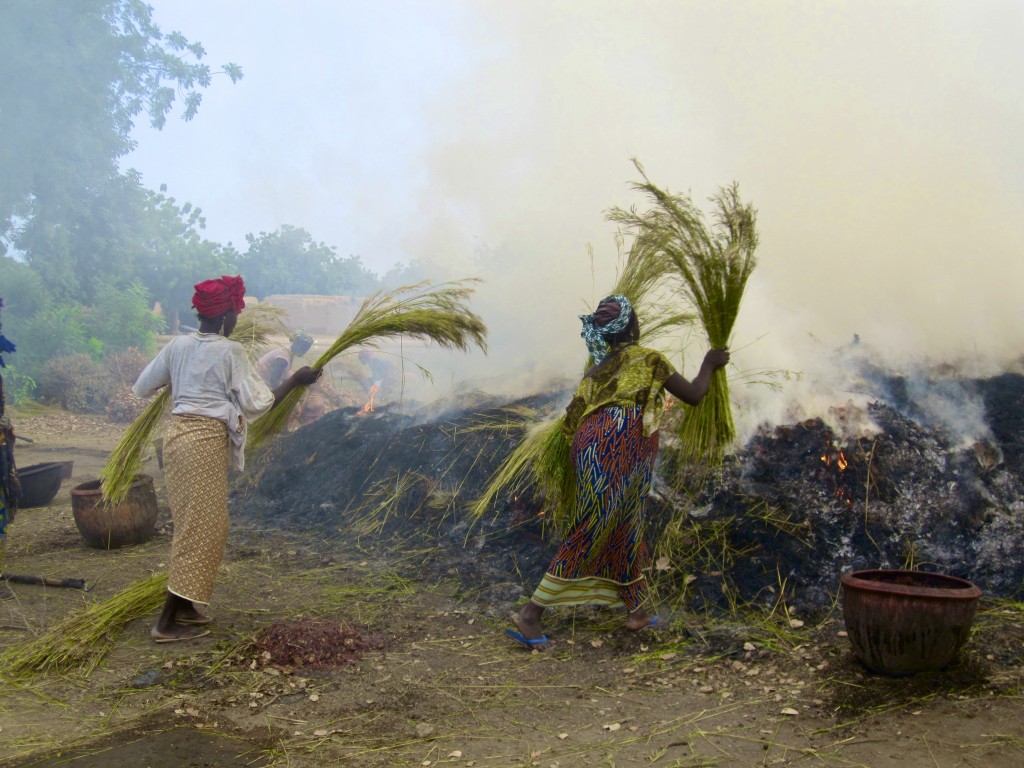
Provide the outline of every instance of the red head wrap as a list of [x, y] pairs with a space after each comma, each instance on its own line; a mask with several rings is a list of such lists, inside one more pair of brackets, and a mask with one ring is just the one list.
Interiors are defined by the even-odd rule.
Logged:
[[213, 279], [204, 281], [195, 285], [195, 292], [191, 304], [202, 318], [216, 318], [230, 310], [240, 313], [244, 308], [245, 285], [241, 276], [223, 276], [219, 279]]

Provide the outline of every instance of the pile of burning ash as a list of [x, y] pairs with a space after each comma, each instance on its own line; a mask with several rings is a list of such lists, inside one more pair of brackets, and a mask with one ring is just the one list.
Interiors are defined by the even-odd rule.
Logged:
[[[762, 429], [717, 472], [699, 478], [675, 471], [671, 439], [663, 440], [661, 471], [655, 482], [648, 511], [652, 538], [658, 542], [654, 578], [673, 580], [692, 608], [732, 607], [739, 603], [770, 604], [781, 598], [794, 609], [815, 610], [834, 604], [842, 571], [870, 568], [919, 568], [971, 579], [989, 596], [1020, 597], [1024, 579], [1024, 376], [1009, 375], [957, 383], [982, 405], [990, 429], [985, 439], [968, 442], [924, 417], [897, 378], [888, 379], [887, 400], [878, 399], [866, 408], [877, 429], [859, 437], [841, 436], [820, 419]], [[529, 594], [557, 545], [543, 524], [542, 503], [527, 492], [498, 501], [492, 514], [474, 522], [465, 511], [521, 436], [524, 423], [559, 412], [570, 393], [559, 391], [504, 404], [483, 396], [426, 422], [395, 412], [340, 410], [280, 439], [273, 448], [255, 457], [233, 500], [239, 512], [268, 524], [312, 530], [328, 538], [341, 538], [371, 554], [412, 553], [425, 576], [457, 578], [493, 605], [503, 605]]]
[[989, 426], [987, 437], [967, 442], [923, 413], [920, 402], [906, 398], [906, 382], [896, 377], [888, 380], [889, 403], [878, 400], [866, 407], [878, 430], [869, 435], [841, 438], [820, 419], [761, 429], [696, 496], [683, 531], [697, 544], [690, 603], [720, 604], [737, 598], [764, 603], [783, 596], [788, 605], [806, 609], [824, 608], [836, 600], [840, 574], [847, 570], [911, 568], [945, 573], [974, 581], [988, 596], [1019, 597], [1024, 586], [1024, 376], [1008, 374], [989, 379], [957, 382], [957, 392], [981, 407]]
[[341, 540], [370, 555], [391, 556], [408, 563], [413, 556], [421, 573], [434, 578], [457, 578], [467, 587], [503, 604], [522, 596], [525, 582], [541, 575], [556, 546], [545, 534], [538, 504], [525, 496], [506, 499], [492, 514], [474, 521], [464, 508], [484, 490], [492, 474], [521, 438], [523, 426], [561, 410], [570, 393], [561, 390], [512, 402], [476, 393], [462, 395], [458, 409], [442, 410], [425, 422], [422, 415], [401, 414], [382, 406], [370, 413], [360, 409], [339, 409], [277, 440], [270, 448], [247, 458], [247, 472], [239, 478], [232, 504], [238, 512], [264, 524], [309, 531], [328, 539]]

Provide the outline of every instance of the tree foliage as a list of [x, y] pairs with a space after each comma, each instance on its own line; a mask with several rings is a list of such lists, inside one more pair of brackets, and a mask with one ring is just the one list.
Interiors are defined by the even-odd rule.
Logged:
[[338, 257], [335, 247], [315, 242], [310, 234], [304, 229], [285, 224], [274, 232], [247, 235], [248, 249], [238, 258], [238, 269], [245, 278], [248, 293], [263, 298], [269, 295], [294, 293], [327, 295], [336, 294], [368, 295], [380, 286], [376, 274], [366, 268], [356, 256]]
[[0, 0], [0, 126], [0, 292], [7, 300], [6, 328], [19, 345], [14, 364], [28, 376], [38, 376], [48, 358], [83, 353], [96, 358], [130, 346], [145, 350], [163, 323], [150, 311], [154, 301], [161, 303], [172, 332], [189, 308], [194, 283], [210, 277], [242, 271], [253, 293], [342, 293], [368, 295], [379, 288], [379, 279], [355, 257], [339, 257], [333, 247], [317, 242], [303, 229], [288, 226], [249, 238], [246, 254], [202, 237], [205, 221], [199, 208], [143, 186], [139, 173], [119, 167], [122, 159], [135, 148], [132, 131], [140, 118], [159, 130], [173, 114], [190, 121], [200, 107], [204, 91], [220, 73], [235, 83], [243, 74], [235, 63], [211, 69], [203, 46], [178, 32], [164, 33], [152, 19], [152, 9], [142, 0]]
[[226, 246], [203, 238], [200, 231], [206, 226], [201, 209], [187, 202], [179, 206], [175, 198], [166, 195], [166, 187], [161, 186], [159, 193], [144, 190], [145, 201], [144, 214], [139, 233], [135, 273], [149, 291], [151, 297], [161, 304], [170, 330], [177, 333], [181, 318], [192, 320], [191, 299], [194, 283], [235, 270], [239, 255], [230, 244]]
[[[182, 119], [192, 120], [201, 104], [202, 94], [215, 73], [204, 61], [205, 49], [176, 31], [165, 35], [153, 21], [151, 8], [138, 0], [4, 0], [0, 5], [0, 27], [5, 33], [0, 59], [0, 120], [4, 126], [4, 139], [0, 144], [0, 237], [18, 222], [34, 217], [54, 228], [70, 225], [76, 219], [79, 195], [109, 181], [118, 172], [118, 160], [135, 147], [130, 134], [138, 114], [145, 112], [152, 126], [161, 128], [180, 97]], [[243, 75], [238, 65], [227, 64], [220, 70], [235, 82]], [[71, 238], [69, 233], [51, 232], [53, 242]]]

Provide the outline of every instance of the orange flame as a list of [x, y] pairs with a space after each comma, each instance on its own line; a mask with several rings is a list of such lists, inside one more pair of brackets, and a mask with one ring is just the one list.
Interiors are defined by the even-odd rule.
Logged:
[[374, 411], [374, 397], [379, 390], [378, 384], [373, 384], [369, 391], [369, 397], [367, 401], [359, 412], [361, 414], [366, 414]]
[[843, 451], [833, 449], [831, 440], [828, 440], [826, 452], [821, 455], [820, 459], [826, 466], [830, 466], [834, 458], [838, 471], [843, 471], [848, 467], [849, 463]]

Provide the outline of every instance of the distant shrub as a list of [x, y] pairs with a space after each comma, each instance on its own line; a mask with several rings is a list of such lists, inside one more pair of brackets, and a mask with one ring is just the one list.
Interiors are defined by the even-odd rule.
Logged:
[[37, 394], [42, 402], [60, 405], [67, 410], [82, 413], [103, 413], [110, 394], [109, 380], [104, 367], [87, 354], [78, 353], [54, 358], [44, 365], [37, 386]]
[[108, 355], [101, 361], [94, 360], [90, 355], [81, 353], [57, 357], [45, 364], [35, 392], [42, 402], [59, 405], [69, 411], [105, 415], [116, 421], [131, 421], [146, 407], [147, 401], [134, 396], [130, 389], [150, 358], [137, 349], [131, 348]]
[[94, 307], [83, 310], [82, 319], [83, 328], [90, 337], [89, 342], [95, 341], [101, 351], [113, 351], [136, 348], [151, 354], [155, 349], [154, 336], [165, 328], [164, 320], [150, 312], [148, 292], [140, 285], [133, 285], [123, 289], [111, 289], [99, 296]]
[[104, 410], [104, 414], [113, 421], [126, 423], [132, 421], [141, 414], [149, 403], [146, 399], [137, 397], [133, 392], [130, 384], [122, 384], [115, 387]]
[[106, 356], [104, 362], [111, 390], [104, 412], [110, 419], [120, 422], [131, 422], [148, 406], [148, 400], [135, 396], [131, 388], [144, 367], [149, 361], [149, 357], [137, 349], [131, 348]]
[[150, 360], [150, 356], [135, 348], [129, 348], [107, 355], [103, 361], [103, 365], [114, 384], [126, 384], [130, 387], [137, 379], [142, 370]]
[[23, 372], [17, 366], [9, 365], [0, 372], [3, 376], [6, 401], [11, 404], [22, 405], [32, 402], [35, 395], [36, 383], [34, 379]]

